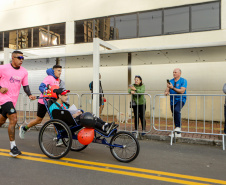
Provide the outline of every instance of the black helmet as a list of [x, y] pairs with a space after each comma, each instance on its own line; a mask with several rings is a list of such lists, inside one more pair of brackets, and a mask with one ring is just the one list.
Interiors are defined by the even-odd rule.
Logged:
[[93, 116], [90, 112], [87, 112], [83, 113], [80, 117], [80, 125], [85, 127], [88, 128], [94, 128], [96, 120], [95, 120]]

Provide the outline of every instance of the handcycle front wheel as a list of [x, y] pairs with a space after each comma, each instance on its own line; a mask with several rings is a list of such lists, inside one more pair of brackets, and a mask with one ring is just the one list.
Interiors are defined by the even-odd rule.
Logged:
[[134, 160], [138, 155], [140, 150], [140, 146], [138, 140], [130, 133], [125, 131], [121, 131], [121, 132], [116, 133], [112, 138], [110, 142], [110, 150], [115, 159], [116, 159], [121, 162], [130, 162]]
[[[45, 123], [42, 127], [39, 133], [39, 144], [42, 151], [42, 152], [50, 158], [54, 159], [58, 159], [64, 157], [70, 150], [72, 143], [72, 135], [70, 129], [66, 123], [60, 120], [55, 120], [57, 119], [53, 120], [50, 120]], [[65, 139], [63, 138], [67, 138], [68, 141], [66, 145], [57, 146], [59, 139]]]

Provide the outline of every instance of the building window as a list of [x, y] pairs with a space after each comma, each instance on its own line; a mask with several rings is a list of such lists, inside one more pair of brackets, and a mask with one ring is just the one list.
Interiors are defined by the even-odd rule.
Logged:
[[8, 32], [4, 32], [4, 47], [5, 47], [16, 50], [17, 48], [17, 31], [10, 31]]
[[103, 40], [113, 40], [114, 38], [114, 17], [109, 17], [105, 18], [95, 19], [95, 37], [97, 37]]
[[57, 45], [64, 45], [65, 43], [65, 23], [60, 23], [62, 24], [58, 24], [50, 25], [49, 28], [49, 44], [50, 46]]
[[18, 49], [21, 49], [28, 48], [32, 47], [31, 42], [32, 44], [32, 30], [30, 29], [25, 29], [21, 30], [18, 30]]
[[168, 9], [164, 10], [164, 34], [171, 34], [182, 33], [189, 32], [189, 7], [178, 7], [180, 8], [176, 8]]
[[191, 6], [191, 10], [192, 24], [192, 31], [204, 31], [211, 30], [220, 29], [220, 3], [218, 2], [213, 2], [215, 3], [211, 3], [198, 5]]
[[3, 51], [3, 47], [4, 49], [3, 44], [3, 32], [0, 32], [0, 51]]
[[124, 39], [133, 38], [137, 37], [137, 14], [132, 14], [128, 15], [118, 16], [115, 18], [115, 28], [114, 32], [116, 32], [115, 35], [115, 39]]
[[162, 11], [152, 11], [154, 12], [150, 12], [140, 13], [139, 16], [139, 37], [144, 37], [148, 36], [161, 35], [162, 33]]

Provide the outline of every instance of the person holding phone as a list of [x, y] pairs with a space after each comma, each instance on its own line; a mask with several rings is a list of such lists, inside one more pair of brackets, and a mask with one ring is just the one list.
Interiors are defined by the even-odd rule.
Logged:
[[142, 130], [142, 132], [145, 132], [146, 126], [145, 114], [146, 108], [146, 100], [144, 96], [145, 95], [139, 95], [139, 93], [145, 93], [145, 86], [142, 82], [142, 80], [141, 76], [137, 75], [136, 74], [134, 81], [135, 79], [135, 83], [133, 85], [129, 85], [128, 93], [132, 94], [132, 99], [135, 103], [136, 104], [132, 106], [135, 119], [134, 121], [135, 127], [135, 131], [137, 131], [139, 124], [139, 119], [141, 120]]
[[[186, 102], [186, 96], [178, 96], [175, 94], [186, 94], [187, 84], [187, 80], [181, 77], [181, 69], [177, 68], [173, 70], [173, 76], [174, 78], [170, 80], [167, 79], [167, 87], [164, 94], [167, 95], [171, 94], [170, 99], [171, 111], [173, 115], [174, 119], [175, 128], [174, 131], [179, 131], [174, 135], [177, 137], [181, 137], [181, 132], [180, 134], [181, 128], [181, 110], [185, 104]], [[172, 136], [171, 133], [170, 136]]]

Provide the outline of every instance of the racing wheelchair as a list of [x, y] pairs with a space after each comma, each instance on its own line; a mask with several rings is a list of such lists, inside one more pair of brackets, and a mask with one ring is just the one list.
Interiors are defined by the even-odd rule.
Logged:
[[[52, 115], [50, 114], [49, 109], [50, 105], [55, 102], [51, 97], [49, 101], [45, 100], [48, 98], [43, 98], [46, 107], [48, 112], [51, 119], [44, 124], [41, 128], [39, 135], [39, 144], [41, 149], [44, 154], [50, 158], [54, 159], [58, 159], [63, 157], [67, 155], [70, 150], [75, 151], [81, 151], [85, 149], [88, 145], [80, 143], [78, 139], [79, 132], [83, 130], [87, 126], [81, 122], [79, 125], [68, 110], [56, 109], [52, 111]], [[110, 151], [114, 158], [121, 162], [128, 162], [133, 161], [137, 157], [139, 153], [140, 147], [138, 140], [131, 133], [124, 131], [118, 131], [116, 126], [108, 133], [104, 132], [101, 130], [94, 128], [94, 136], [91, 142], [95, 143], [107, 145], [110, 149]], [[63, 140], [63, 145], [57, 146], [58, 141]]]

